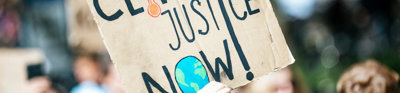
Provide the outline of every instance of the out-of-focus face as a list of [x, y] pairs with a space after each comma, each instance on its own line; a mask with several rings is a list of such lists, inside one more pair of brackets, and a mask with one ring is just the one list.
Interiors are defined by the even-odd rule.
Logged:
[[234, 93], [294, 93], [295, 89], [293, 84], [292, 81], [292, 71], [291, 73], [290, 69], [282, 69], [282, 70], [275, 72], [273, 72], [255, 81], [254, 81], [247, 85], [245, 87], [238, 90], [234, 90]]
[[274, 86], [271, 88], [274, 88], [273, 92], [276, 93], [294, 93], [294, 89], [292, 81], [292, 78], [291, 71], [287, 69], [284, 69], [284, 70], [277, 72], [274, 78], [275, 78], [273, 84], [274, 82]]
[[101, 71], [98, 64], [92, 59], [88, 57], [79, 57], [76, 61], [74, 66], [75, 68], [75, 75], [80, 82], [85, 81], [93, 81], [97, 82], [100, 79], [101, 75]]

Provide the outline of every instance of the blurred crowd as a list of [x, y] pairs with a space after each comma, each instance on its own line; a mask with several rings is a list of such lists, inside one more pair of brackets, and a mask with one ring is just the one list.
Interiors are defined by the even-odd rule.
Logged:
[[296, 60], [294, 67], [301, 74], [308, 86], [310, 92], [336, 93], [337, 82], [346, 69], [355, 64], [360, 62], [364, 62], [369, 59], [374, 59], [396, 72], [400, 72], [400, 16], [400, 0], [295, 0], [272, 0], [279, 21], [284, 33], [289, 46]]
[[[296, 60], [295, 64], [278, 72], [274, 72], [246, 86], [234, 90], [233, 92], [256, 93], [262, 92], [273, 93], [315, 93], [333, 93], [337, 92], [344, 93], [364, 92], [373, 93], [394, 93], [399, 90], [400, 54], [400, 0], [271, 0], [274, 10], [289, 46]], [[0, 49], [15, 49], [32, 48], [40, 50], [44, 56], [43, 61], [37, 64], [31, 64], [26, 66], [27, 86], [21, 87], [22, 92], [39, 93], [121, 93], [125, 91], [122, 85], [102, 42], [100, 35], [90, 13], [86, 0], [0, 0]]]
[[[0, 0], [0, 47], [3, 49], [14, 50], [28, 48], [40, 50], [44, 56], [43, 61], [38, 64], [31, 64], [26, 67], [27, 77], [27, 81], [26, 86], [22, 87], [20, 92], [29, 93], [108, 93], [123, 93], [122, 85], [101, 40], [99, 33], [95, 24], [91, 17], [90, 12], [85, 0], [73, 0], [69, 1], [61, 0]], [[6, 88], [0, 88], [0, 92], [17, 92], [15, 91], [7, 91]]]

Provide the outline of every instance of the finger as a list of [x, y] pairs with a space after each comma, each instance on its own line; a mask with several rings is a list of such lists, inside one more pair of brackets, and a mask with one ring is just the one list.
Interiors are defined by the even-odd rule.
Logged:
[[216, 85], [214, 84], [218, 84], [216, 83], [218, 82], [212, 81], [207, 84], [205, 85], [207, 86], [205, 86], [201, 89], [197, 92], [199, 93], [209, 93], [211, 89]]
[[218, 82], [213, 81], [207, 84], [206, 83], [206, 87], [205, 85], [202, 89], [210, 89]]
[[221, 89], [225, 88], [225, 85], [221, 83], [217, 82], [213, 87], [214, 88], [210, 90], [217, 92], [216, 91], [222, 90]]
[[218, 93], [229, 93], [233, 90], [232, 89], [227, 87], [225, 88], [224, 88], [217, 92]]

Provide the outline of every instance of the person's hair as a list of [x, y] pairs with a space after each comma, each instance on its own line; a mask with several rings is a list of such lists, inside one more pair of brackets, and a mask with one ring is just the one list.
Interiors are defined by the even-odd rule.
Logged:
[[366, 62], [362, 62], [354, 65], [346, 71], [344, 73], [340, 78], [338, 83], [337, 86], [337, 91], [340, 93], [398, 93], [399, 91], [397, 83], [399, 78], [398, 74], [397, 73], [378, 63], [377, 61], [373, 60], [367, 60]]

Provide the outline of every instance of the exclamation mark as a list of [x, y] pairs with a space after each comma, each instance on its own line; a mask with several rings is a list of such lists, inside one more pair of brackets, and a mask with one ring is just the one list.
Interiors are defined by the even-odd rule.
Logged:
[[248, 71], [246, 75], [247, 80], [251, 81], [254, 77], [253, 73], [250, 70], [249, 72], [250, 68], [250, 67], [246, 58], [239, 43], [234, 31], [233, 26], [230, 20], [227, 12], [223, 1], [225, 0], [218, 0], [220, 6], [221, 12], [222, 13], [228, 30], [235, 47], [235, 48], [237, 51], [243, 66], [246, 71]]
[[246, 71], [248, 71], [246, 75], [247, 80], [251, 81], [254, 77], [253, 73], [250, 71], [249, 72], [250, 68], [250, 67], [247, 61], [242, 61], [243, 66]]
[[159, 5], [153, 0], [148, 0], [149, 6], [148, 4], [148, 9], [147, 10], [149, 15], [153, 17], [158, 17], [161, 13], [161, 9]]

